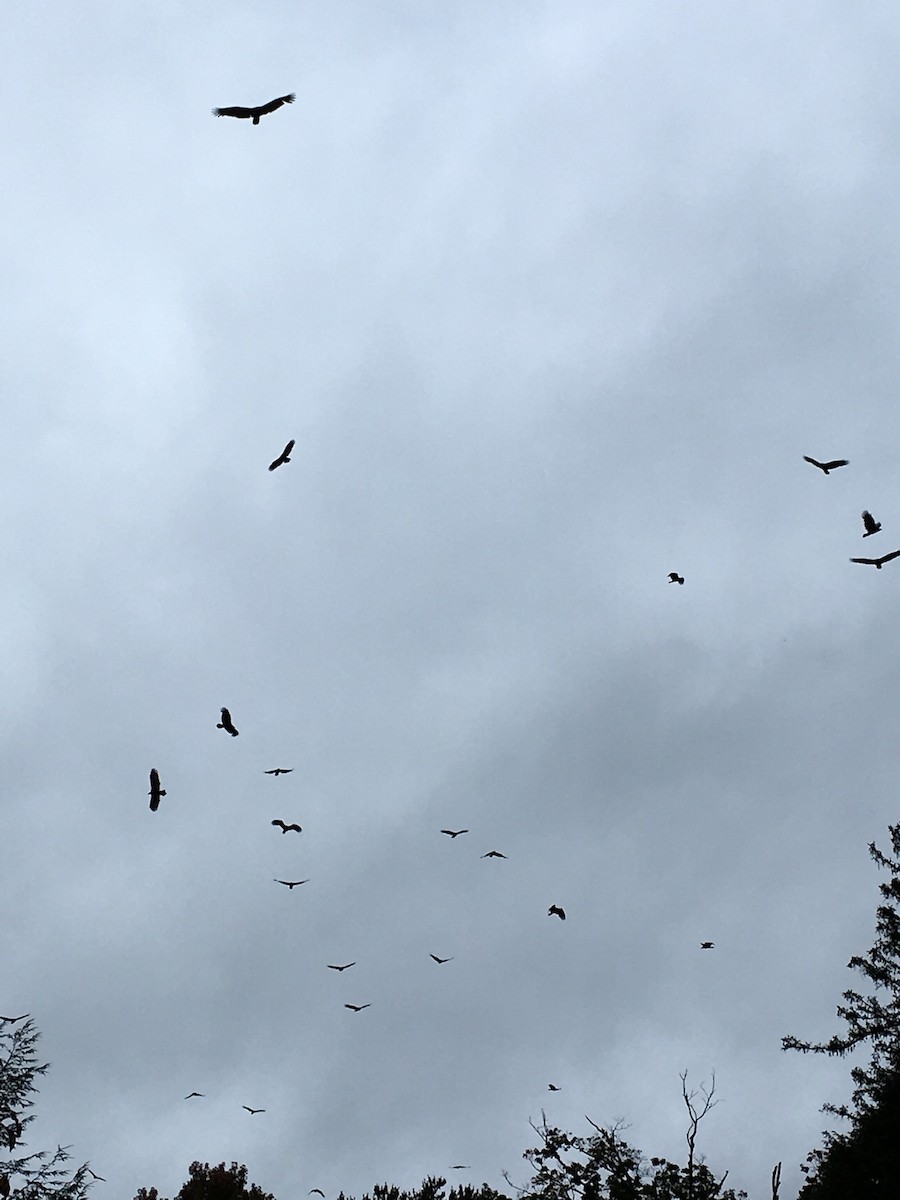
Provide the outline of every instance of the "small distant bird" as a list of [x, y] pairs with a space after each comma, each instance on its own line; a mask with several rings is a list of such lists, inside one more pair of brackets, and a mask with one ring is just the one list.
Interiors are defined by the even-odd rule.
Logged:
[[276, 777], [288, 773], [292, 773], [293, 769], [279, 768], [264, 770], [265, 774], [274, 776]]
[[230, 713], [228, 709], [224, 707], [221, 710], [221, 720], [216, 727], [224, 730], [234, 737], [239, 736], [239, 731], [234, 727]]
[[255, 1109], [245, 1105], [241, 1106], [250, 1114], [253, 1115], [259, 1113], [263, 1113], [267, 1111], [264, 1109]]
[[184, 1099], [186, 1100], [191, 1098], [198, 1097], [203, 1098], [204, 1094], [194, 1091], [188, 1095]]
[[849, 460], [835, 460], [825, 463], [820, 462], [804, 454], [803, 459], [807, 462], [823, 471], [826, 476], [830, 471], [849, 464]]
[[87, 1173], [91, 1176], [93, 1180], [103, 1182], [108, 1182], [105, 1178], [100, 1176], [94, 1172], [91, 1168], [86, 1166]]
[[900, 556], [900, 550], [898, 550], [887, 554], [877, 559], [867, 558], [851, 558], [850, 562], [873, 565], [880, 570], [883, 564]]
[[711, 941], [706, 941], [701, 943], [700, 948], [705, 950], [714, 948], [715, 943]]
[[283, 834], [290, 831], [302, 832], [302, 827], [296, 823], [286, 824], [282, 819], [275, 819], [271, 821], [272, 825], [281, 828]]
[[863, 537], [871, 536], [881, 530], [882, 526], [880, 522], [876, 522], [869, 511], [863, 511], [861, 515], [864, 524], [865, 530]]
[[358, 1012], [364, 1010], [372, 1005], [369, 1003], [362, 1005], [356, 1005], [348, 1003], [345, 1003], [344, 1007], [353, 1011]]
[[346, 964], [341, 965], [327, 964], [329, 969], [333, 969], [339, 972], [342, 972], [356, 964], [354, 959], [354, 961]]
[[456, 1170], [471, 1169], [470, 1165], [466, 1164], [454, 1164], [450, 1169]]
[[452, 961], [453, 956], [446, 958], [441, 958], [431, 953], [430, 956], [436, 963], [441, 964]]
[[551, 905], [548, 910], [548, 916], [555, 915], [564, 921], [566, 917], [565, 911], [560, 907], [556, 905]]
[[324, 1193], [321, 1189], [317, 1188], [313, 1188], [309, 1190], [308, 1195], [314, 1194], [318, 1194], [320, 1196], [324, 1198]]
[[27, 1013], [16, 1017], [9, 1017], [0, 1015], [0, 1021], [10, 1023], [17, 1023], [17, 1022], [25, 1019], [28, 1015]]
[[279, 467], [291, 461], [290, 455], [295, 444], [294, 439], [291, 439], [286, 445], [280, 456], [271, 462], [268, 468], [269, 471], [273, 471]]
[[275, 111], [284, 105], [293, 103], [296, 97], [295, 92], [273, 100], [263, 105], [255, 107], [244, 107], [236, 106], [217, 108], [212, 109], [213, 114], [219, 117], [227, 116], [242, 119], [252, 118], [253, 125], [258, 125], [260, 117]]
[[443, 829], [442, 828], [441, 833], [449, 836], [453, 839], [469, 832], [468, 829], [455, 830]]
[[479, 857], [483, 858], [501, 858], [505, 859], [508, 857], [506, 855], [496, 850], [493, 850]]
[[669, 583], [676, 583], [680, 585], [684, 585], [684, 577], [673, 571], [669, 573]]
[[553, 1083], [548, 1083], [548, 1090], [552, 1092], [557, 1092], [561, 1090], [561, 1088]]
[[277, 879], [273, 879], [274, 882], [281, 884], [292, 890], [293, 888], [309, 881], [308, 879], [297, 881], [286, 881]]
[[150, 790], [148, 794], [150, 795], [150, 811], [155, 812], [158, 810], [160, 799], [168, 793], [160, 787], [160, 778], [157, 769], [153, 768], [150, 772]]

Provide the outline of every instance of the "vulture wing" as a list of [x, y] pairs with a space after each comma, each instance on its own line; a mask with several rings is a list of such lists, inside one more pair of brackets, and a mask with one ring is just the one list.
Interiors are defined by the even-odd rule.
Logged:
[[218, 117], [232, 117], [242, 119], [250, 119], [253, 115], [253, 110], [249, 108], [237, 106], [215, 108], [211, 111]]
[[266, 104], [258, 107], [255, 112], [259, 115], [265, 115], [275, 111], [282, 106], [286, 104], [292, 104], [297, 96], [294, 92], [290, 94], [274, 99]]

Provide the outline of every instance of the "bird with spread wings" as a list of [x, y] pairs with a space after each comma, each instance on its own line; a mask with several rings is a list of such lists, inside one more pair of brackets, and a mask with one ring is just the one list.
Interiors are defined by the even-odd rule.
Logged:
[[211, 111], [218, 117], [231, 117], [241, 119], [252, 119], [252, 125], [258, 125], [261, 117], [275, 111], [286, 104], [292, 104], [296, 97], [296, 93], [279, 97], [263, 105], [252, 107], [235, 106], [215, 108]]

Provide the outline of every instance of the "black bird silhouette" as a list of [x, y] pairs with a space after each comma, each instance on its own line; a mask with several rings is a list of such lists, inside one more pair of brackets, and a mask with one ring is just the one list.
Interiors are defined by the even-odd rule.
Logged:
[[291, 461], [290, 455], [295, 444], [295, 440], [291, 439], [286, 445], [280, 456], [271, 462], [267, 470], [273, 471], [279, 467]]
[[309, 881], [308, 879], [297, 881], [288, 881], [273, 879], [274, 882], [281, 884], [292, 890], [293, 888]]
[[820, 462], [808, 456], [804, 455], [803, 457], [805, 461], [818, 468], [828, 475], [831, 470], [844, 466], [849, 465], [849, 460], [835, 460], [825, 463]]
[[332, 969], [337, 971], [342, 972], [356, 964], [354, 959], [354, 961], [346, 964], [340, 965], [328, 964], [329, 969]]
[[560, 907], [556, 905], [551, 905], [548, 910], [548, 916], [555, 915], [562, 920], [566, 920], [566, 915], [564, 910]]
[[105, 1178], [100, 1176], [94, 1172], [91, 1168], [86, 1166], [86, 1171], [95, 1181], [106, 1182], [108, 1181]]
[[451, 1166], [451, 1169], [456, 1170], [471, 1169], [470, 1165], [466, 1164], [455, 1164]]
[[871, 514], [867, 511], [863, 511], [861, 515], [864, 524], [865, 530], [863, 537], [868, 537], [880, 531], [882, 527], [881, 523], [875, 521]]
[[11, 1023], [15, 1023], [24, 1019], [29, 1015], [27, 1013], [16, 1017], [9, 1017], [0, 1015], [0, 1021]]
[[557, 1092], [561, 1090], [560, 1087], [552, 1083], [548, 1083], [548, 1090], [552, 1092]]
[[265, 774], [274, 776], [276, 777], [288, 773], [292, 773], [293, 769], [279, 768], [264, 770]]
[[160, 787], [160, 779], [159, 774], [156, 768], [152, 768], [150, 772], [150, 802], [150, 810], [155, 813], [159, 806], [160, 799], [168, 793]]
[[253, 125], [258, 125], [261, 116], [274, 112], [283, 105], [293, 103], [296, 97], [295, 92], [273, 100], [263, 105], [255, 107], [244, 107], [236, 106], [217, 108], [212, 109], [213, 114], [219, 117], [227, 116], [242, 119], [252, 118]]
[[715, 943], [711, 941], [702, 942], [700, 948], [703, 949], [711, 949], [715, 947]]
[[669, 583], [676, 583], [682, 585], [684, 584], [684, 577], [673, 571], [669, 573]]
[[255, 1109], [245, 1105], [241, 1106], [252, 1115], [266, 1112], [266, 1109]]
[[446, 958], [441, 958], [431, 953], [430, 956], [436, 963], [441, 964], [452, 961], [453, 956]]
[[353, 1011], [358, 1012], [364, 1010], [372, 1005], [369, 1003], [362, 1005], [356, 1005], [348, 1003], [345, 1003], [344, 1007]]
[[453, 839], [470, 831], [466, 829], [457, 830], [441, 829], [441, 833], [449, 836]]
[[506, 858], [508, 857], [504, 854], [495, 850], [493, 850], [479, 857], [483, 858]]
[[313, 1188], [309, 1190], [308, 1195], [315, 1194], [322, 1196], [324, 1200], [324, 1193], [321, 1189], [317, 1188]]
[[204, 1094], [194, 1091], [188, 1095], [184, 1097], [185, 1100], [196, 1097], [204, 1098]]
[[290, 831], [302, 832], [302, 827], [296, 823], [286, 824], [282, 819], [275, 819], [270, 822], [274, 826], [280, 827], [283, 834]]
[[851, 558], [850, 562], [873, 565], [880, 570], [883, 564], [900, 556], [900, 550], [896, 550], [877, 559], [867, 558]]
[[230, 713], [228, 709], [224, 707], [221, 710], [221, 720], [216, 727], [224, 730], [234, 737], [239, 736], [239, 731], [234, 727]]

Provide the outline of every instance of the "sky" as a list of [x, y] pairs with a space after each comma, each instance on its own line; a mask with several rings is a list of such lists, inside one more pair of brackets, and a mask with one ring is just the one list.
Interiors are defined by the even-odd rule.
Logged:
[[[67, 1145], [107, 1180], [93, 1195], [128, 1200], [143, 1186], [174, 1196], [193, 1160], [246, 1162], [250, 1179], [283, 1200], [322, 1188], [328, 1198], [451, 1171], [453, 1181], [523, 1186], [540, 1115], [577, 1134], [619, 1120], [644, 1152], [685, 1159], [680, 1073], [717, 1089], [698, 1141], [711, 1166], [758, 1198], [781, 1160], [784, 1196], [796, 1194], [800, 1164], [828, 1125], [820, 1105], [848, 1098], [852, 1063], [782, 1052], [782, 1035], [828, 1040], [842, 990], [860, 982], [845, 964], [873, 944], [878, 877], [866, 848], [896, 822], [897, 562], [878, 572], [848, 559], [900, 548], [897, 37], [896, 5], [666, 0], [208, 4], [38, 3], [5, 13], [1, 356], [5, 431], [0, 440], [3, 820], [0, 1012], [32, 1012], [51, 1071], [41, 1082], [33, 1145]], [[252, 126], [210, 112], [295, 91], [296, 101]], [[147, 807], [151, 766], [168, 792], [155, 815]], [[825, 477], [802, 456], [850, 462]], [[861, 510], [884, 524], [864, 543]], [[241, 736], [215, 728], [227, 705]], [[291, 437], [291, 464], [266, 470]]]

